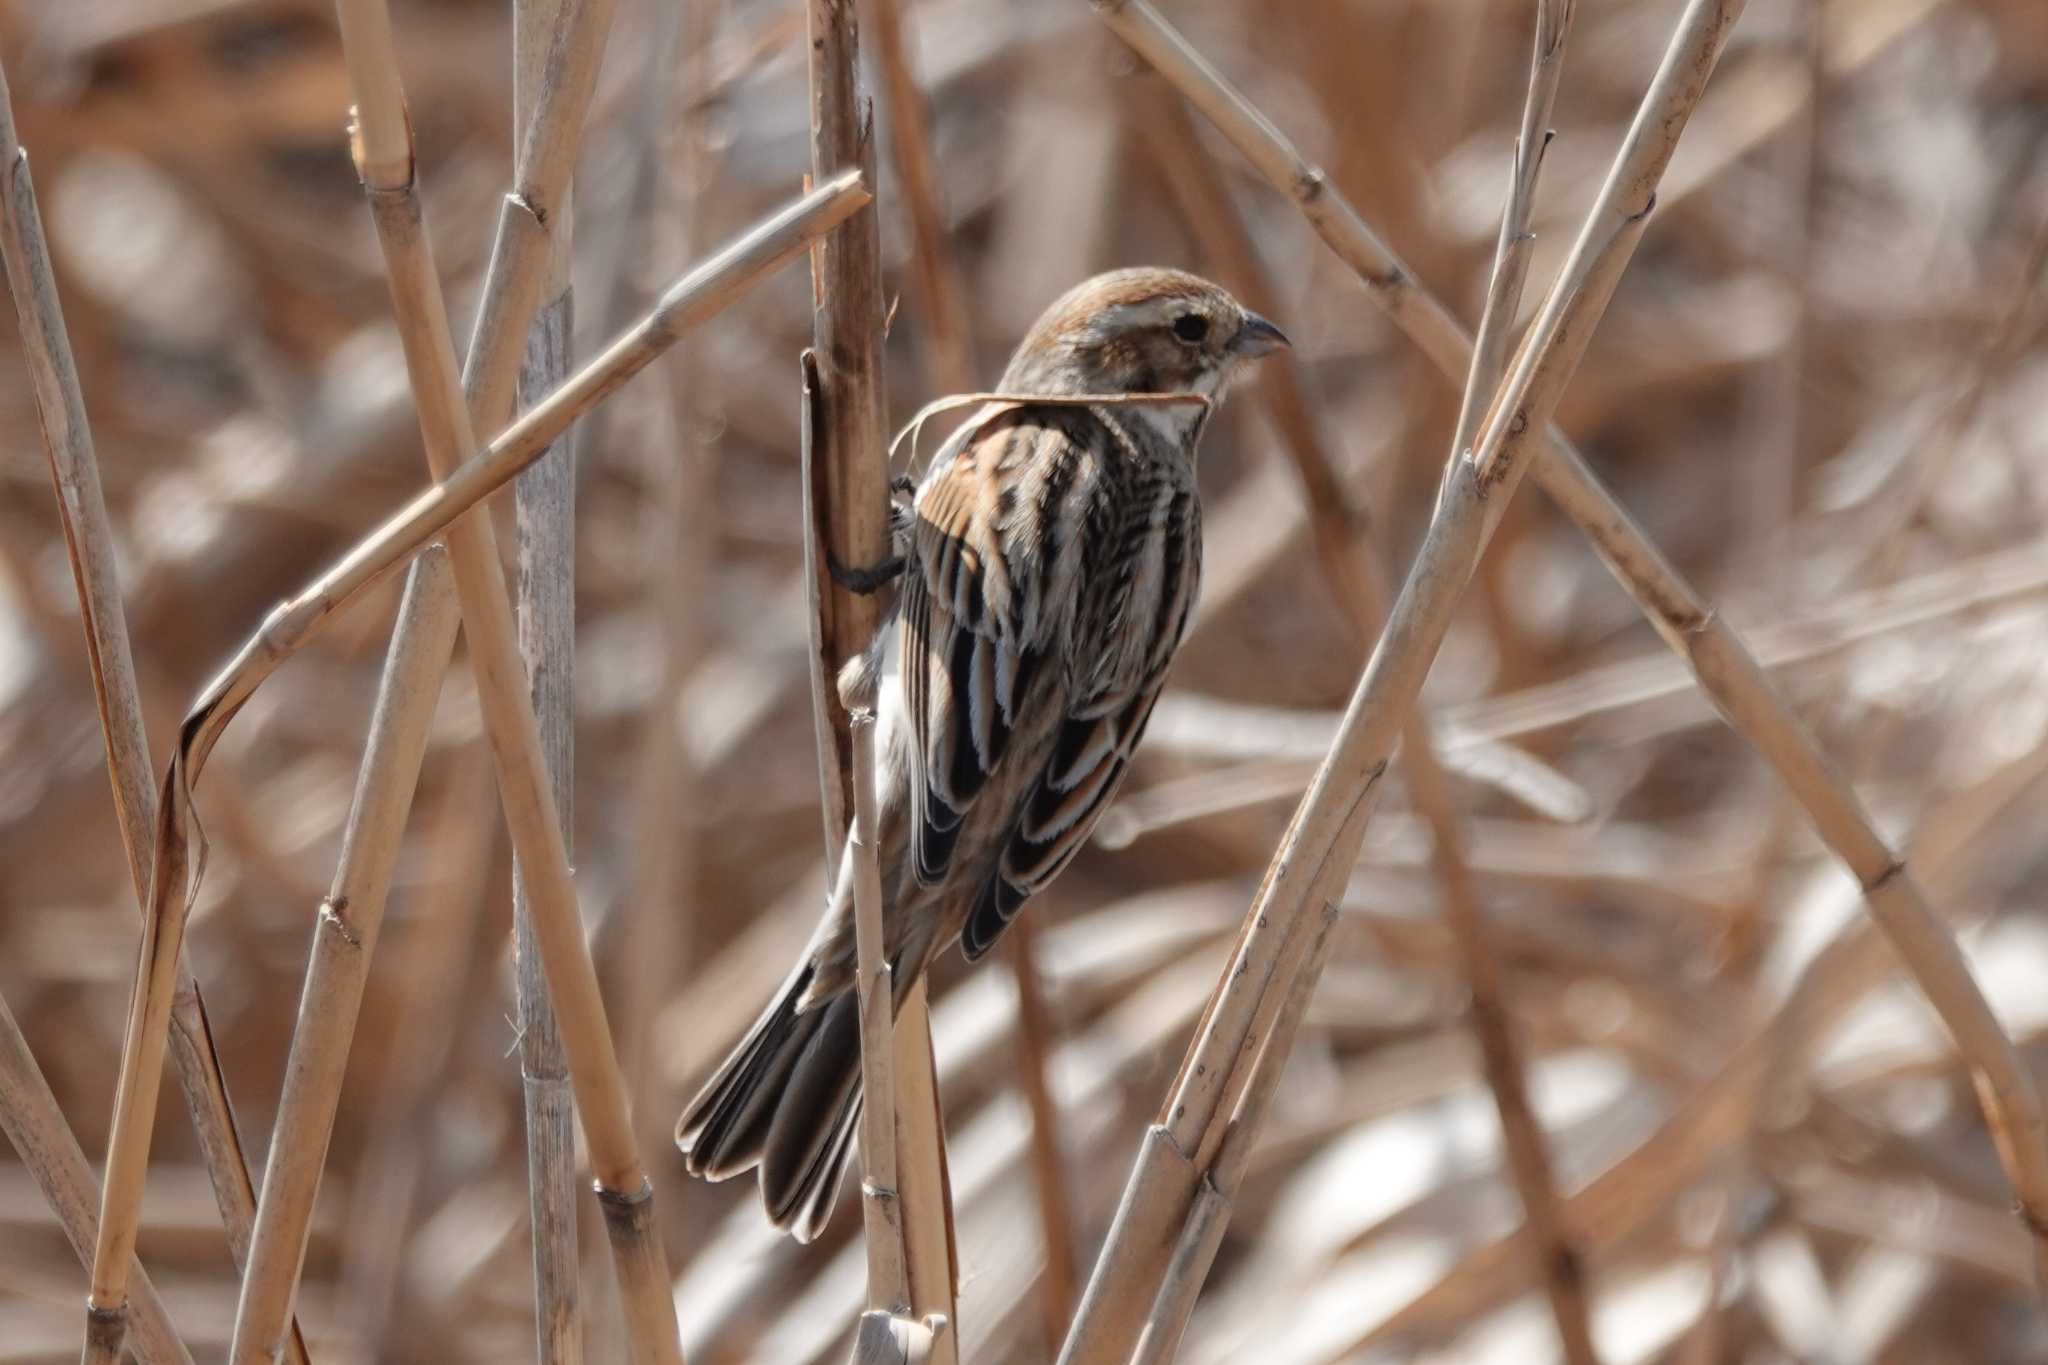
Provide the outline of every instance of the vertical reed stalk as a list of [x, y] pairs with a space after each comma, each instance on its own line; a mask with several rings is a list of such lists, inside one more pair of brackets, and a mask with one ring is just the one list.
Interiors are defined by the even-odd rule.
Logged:
[[[524, 1103], [538, 1354], [541, 1365], [580, 1365], [584, 1354], [577, 1229], [577, 1190], [573, 1104], [564, 1050], [538, 948], [524, 865], [514, 856], [513, 902], [520, 1070]], [[517, 613], [520, 645], [565, 849], [573, 853], [574, 804], [575, 445], [567, 434], [514, 482], [518, 552]], [[548, 242], [539, 309], [531, 325], [518, 381], [520, 399], [530, 405], [567, 377], [573, 328], [573, 296], [569, 276], [573, 195], [564, 187], [547, 219]], [[547, 56], [568, 12], [564, 0], [515, 0], [513, 8], [513, 128], [530, 126], [547, 76]]]
[[[821, 558], [849, 566], [875, 566], [888, 555], [888, 467], [881, 351], [885, 319], [880, 276], [879, 214], [872, 211], [855, 216], [821, 243], [814, 258], [815, 382], [811, 438], [823, 447], [806, 475], [812, 506], [810, 538], [823, 540], [810, 553], [816, 620], [812, 670], [829, 856], [837, 860], [860, 787], [873, 782], [872, 769], [854, 763], [854, 719], [834, 682], [839, 666], [865, 649], [880, 624], [879, 604], [873, 596], [851, 593], [831, 579]], [[957, 1289], [942, 1133], [922, 991], [909, 991], [895, 1013], [887, 1077], [876, 1051], [891, 1012], [894, 990], [874, 991], [881, 966], [879, 873], [871, 911], [856, 916], [857, 929], [873, 931], [874, 943], [862, 945], [863, 1078], [867, 1103], [875, 1106], [884, 1085], [893, 1085], [894, 1141], [881, 1139], [871, 1113], [863, 1131], [863, 1164], [895, 1148], [894, 1212], [869, 1217], [870, 1269], [884, 1280], [870, 1287], [870, 1305], [904, 1310], [934, 1332], [930, 1359], [949, 1365], [954, 1355]], [[873, 183], [873, 106], [860, 91], [858, 22], [854, 0], [808, 0], [812, 175], [818, 181], [857, 167]], [[862, 886], [858, 860], [844, 872]], [[899, 1254], [904, 1283], [892, 1282]], [[900, 1252], [876, 1241], [900, 1240]]]
[[[587, 1139], [597, 1194], [605, 1215], [635, 1361], [681, 1361], [664, 1255], [651, 1226], [652, 1187], [633, 1140], [629, 1106], [584, 932], [539, 726], [529, 701], [512, 610], [489, 519], [469, 518], [449, 528], [448, 543], [484, 721], [497, 764], [501, 799], [531, 906], [535, 939], [557, 1010], [568, 1068]], [[425, 233], [409, 124], [397, 78], [388, 12], [375, 0], [341, 5], [344, 51], [359, 104], [355, 148], [385, 263], [428, 458], [435, 477], [446, 478], [476, 449], [470, 411], [461, 386], [439, 281]]]
[[[927, 379], [934, 394], [967, 393], [977, 387], [971, 321], [966, 311], [964, 278], [952, 242], [931, 135], [929, 107], [919, 88], [902, 25], [901, 0], [868, 0], [892, 134], [892, 149], [912, 225], [917, 287], [913, 297], [925, 327], [923, 354]], [[1071, 1199], [1060, 1150], [1060, 1120], [1043, 1067], [1051, 1051], [1050, 1022], [1036, 960], [1034, 929], [1028, 924], [1005, 935], [1004, 952], [1019, 993], [1019, 1081], [1032, 1121], [1031, 1162], [1046, 1264], [1041, 1303], [1049, 1343], [1058, 1339], [1071, 1316], [1076, 1284]], [[921, 989], [912, 1008], [926, 1008]]]

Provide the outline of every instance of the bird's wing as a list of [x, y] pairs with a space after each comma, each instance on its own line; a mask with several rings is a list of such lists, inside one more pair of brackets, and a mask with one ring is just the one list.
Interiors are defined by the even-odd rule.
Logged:
[[1152, 683], [1104, 715], [1069, 714], [1061, 724], [1049, 762], [1033, 784], [1004, 845], [1001, 858], [967, 917], [961, 936], [962, 951], [971, 962], [985, 954], [1027, 900], [1057, 876], [1083, 844], [1121, 782], [1130, 757], [1142, 735], [1164, 678], [1163, 670]]
[[1046, 618], [1045, 539], [1029, 528], [1031, 518], [1057, 515], [1068, 485], [1022, 478], [1020, 473], [1073, 465], [1065, 419], [1042, 424], [1014, 411], [985, 416], [937, 463], [918, 495], [912, 537], [912, 564], [902, 596], [902, 666], [905, 707], [913, 741], [911, 853], [913, 873], [922, 885], [937, 885], [947, 874], [966, 813], [1002, 760], [1053, 642], [1054, 623]]
[[[1146, 726], [1191, 613], [1199, 577], [1199, 520], [1191, 493], [1169, 500], [1167, 515], [1125, 527], [1123, 544], [1110, 562], [1128, 567], [1144, 558], [1147, 572], [1157, 574], [1157, 610], [1149, 622], [1126, 620], [1120, 600], [1104, 633], [1118, 636], [1133, 667], [1095, 669], [1068, 699], [1045, 765], [1028, 787], [995, 866], [962, 927], [961, 946], [970, 962], [985, 954], [1024, 903], [1056, 877], [1082, 846], [1118, 788]], [[1116, 642], [1097, 639], [1095, 649], [1111, 650]]]

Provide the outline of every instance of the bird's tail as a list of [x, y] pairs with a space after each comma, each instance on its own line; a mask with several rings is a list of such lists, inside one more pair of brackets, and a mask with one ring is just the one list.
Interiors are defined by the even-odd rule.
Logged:
[[813, 973], [808, 962], [799, 966], [726, 1060], [688, 1105], [678, 1122], [675, 1136], [690, 1173], [716, 1182], [758, 1167], [763, 1202], [770, 1219], [803, 1243], [815, 1239], [830, 1215], [851, 1150], [860, 1110], [859, 1012], [856, 993], [851, 988], [798, 1010]]

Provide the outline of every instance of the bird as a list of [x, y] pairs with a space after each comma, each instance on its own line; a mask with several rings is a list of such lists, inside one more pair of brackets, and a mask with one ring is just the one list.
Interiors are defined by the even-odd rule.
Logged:
[[[1021, 908], [1069, 863], [1117, 792], [1195, 606], [1202, 552], [1195, 452], [1207, 418], [1243, 364], [1290, 344], [1279, 328], [1209, 281], [1179, 270], [1141, 266], [1093, 276], [1054, 300], [1021, 340], [994, 394], [940, 447], [897, 522], [900, 570], [893, 611], [896, 670], [885, 670], [886, 627], [852, 667], [882, 678], [884, 725], [876, 779], [885, 948], [898, 1002], [935, 957], [956, 942], [969, 962], [983, 958]], [[768, 1219], [803, 1243], [820, 1235], [836, 1201], [860, 1114], [860, 1053], [850, 860], [843, 859], [819, 927], [774, 998], [680, 1116], [675, 1135], [690, 1174], [717, 1181], [756, 1170]]]

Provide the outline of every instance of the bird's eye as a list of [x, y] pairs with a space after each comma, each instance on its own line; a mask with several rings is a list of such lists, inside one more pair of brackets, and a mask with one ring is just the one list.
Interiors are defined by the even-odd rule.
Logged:
[[1189, 344], [1200, 344], [1206, 337], [1209, 330], [1209, 320], [1199, 314], [1183, 314], [1172, 322], [1172, 331], [1179, 340]]

